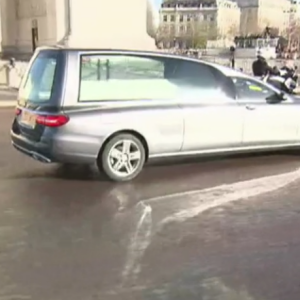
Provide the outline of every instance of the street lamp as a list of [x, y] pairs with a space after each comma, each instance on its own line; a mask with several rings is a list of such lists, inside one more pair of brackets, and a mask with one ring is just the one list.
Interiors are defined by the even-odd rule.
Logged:
[[234, 70], [235, 66], [235, 46], [231, 46], [230, 49], [230, 56], [231, 66]]

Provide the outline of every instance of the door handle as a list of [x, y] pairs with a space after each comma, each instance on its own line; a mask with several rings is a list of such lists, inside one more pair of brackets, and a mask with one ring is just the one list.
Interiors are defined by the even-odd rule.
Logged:
[[255, 107], [251, 105], [246, 105], [246, 109], [249, 110], [255, 110]]

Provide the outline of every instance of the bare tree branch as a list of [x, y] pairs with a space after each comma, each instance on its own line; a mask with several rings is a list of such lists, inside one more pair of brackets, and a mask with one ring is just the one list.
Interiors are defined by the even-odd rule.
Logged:
[[187, 25], [186, 31], [182, 32], [180, 35], [180, 39], [184, 40], [189, 48], [205, 48], [208, 40], [211, 39], [216, 39], [218, 35], [217, 28], [205, 22], [201, 22], [193, 21]]

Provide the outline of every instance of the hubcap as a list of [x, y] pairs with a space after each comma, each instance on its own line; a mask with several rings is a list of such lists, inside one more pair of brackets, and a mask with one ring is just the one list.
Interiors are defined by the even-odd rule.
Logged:
[[114, 174], [118, 176], [125, 177], [131, 175], [135, 172], [139, 165], [141, 160], [141, 152], [138, 146], [134, 141], [130, 140], [122, 140], [115, 143], [109, 152], [108, 159], [109, 166], [111, 170]]

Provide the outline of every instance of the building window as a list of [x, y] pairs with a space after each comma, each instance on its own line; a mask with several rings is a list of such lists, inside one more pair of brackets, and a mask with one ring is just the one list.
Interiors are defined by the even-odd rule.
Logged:
[[182, 24], [180, 27], [180, 32], [184, 32], [185, 30], [185, 28]]
[[168, 16], [166, 15], [163, 16], [163, 21], [166, 22], [168, 21]]
[[171, 20], [170, 18], [171, 22], [175, 22], [175, 15], [171, 15]]
[[180, 15], [180, 17], [179, 21], [182, 22], [184, 21], [184, 19], [183, 15]]

